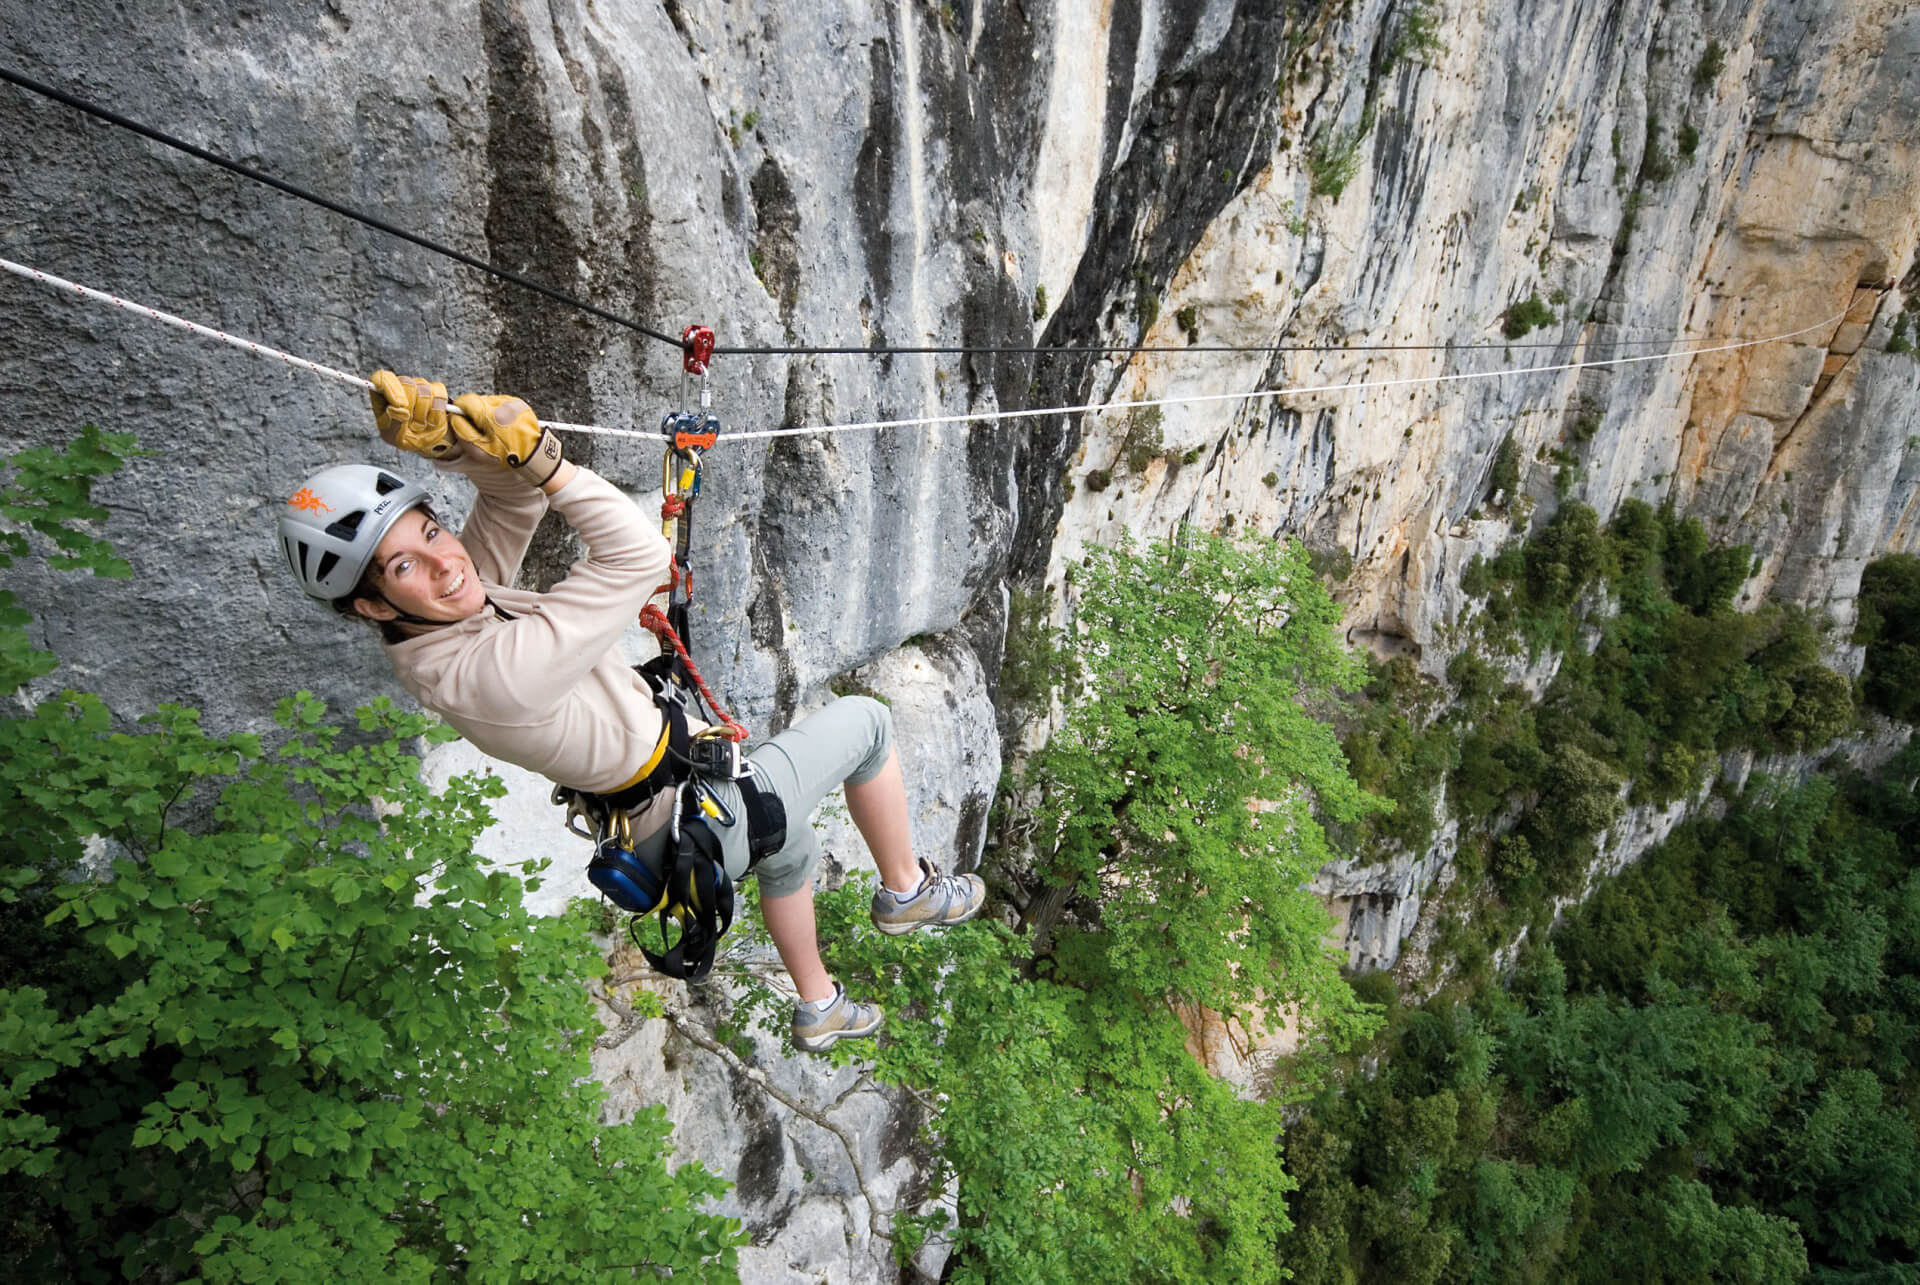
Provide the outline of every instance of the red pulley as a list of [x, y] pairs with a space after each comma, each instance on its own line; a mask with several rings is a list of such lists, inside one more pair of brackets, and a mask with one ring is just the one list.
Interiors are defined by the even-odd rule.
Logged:
[[683, 368], [686, 373], [696, 375], [705, 375], [715, 347], [715, 334], [711, 327], [695, 324], [686, 327], [682, 334], [683, 356]]

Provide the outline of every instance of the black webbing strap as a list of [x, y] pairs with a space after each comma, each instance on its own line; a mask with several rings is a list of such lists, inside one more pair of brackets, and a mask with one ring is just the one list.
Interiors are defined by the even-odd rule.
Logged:
[[612, 810], [633, 812], [643, 806], [660, 791], [677, 787], [689, 774], [691, 737], [686, 706], [688, 699], [684, 690], [660, 674], [662, 657], [635, 669], [650, 688], [656, 707], [661, 711], [667, 743], [665, 752], [648, 776], [611, 794], [596, 796]]
[[786, 845], [787, 817], [783, 802], [773, 790], [763, 787], [758, 776], [751, 773], [738, 780], [745, 822], [747, 826], [750, 869]]
[[[734, 911], [734, 886], [726, 870], [719, 840], [700, 815], [697, 804], [689, 790], [677, 830], [677, 841], [669, 844], [665, 857], [670, 862], [664, 902], [659, 912], [663, 950], [657, 951], [640, 947], [651, 967], [669, 976], [688, 981], [700, 981], [710, 972], [720, 939], [730, 927]], [[669, 917], [680, 925], [678, 941], [669, 941]]]

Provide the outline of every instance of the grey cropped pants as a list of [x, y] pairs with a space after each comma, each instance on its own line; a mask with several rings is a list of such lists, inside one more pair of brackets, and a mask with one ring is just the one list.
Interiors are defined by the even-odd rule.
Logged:
[[[862, 695], [839, 698], [757, 747], [748, 756], [763, 786], [770, 786], [786, 808], [787, 825], [785, 845], [754, 868], [764, 899], [792, 895], [810, 884], [822, 853], [808, 817], [827, 794], [845, 784], [862, 784], [876, 777], [888, 761], [892, 740], [890, 710], [880, 702]], [[715, 787], [722, 803], [739, 821], [730, 827], [717, 821], [706, 822], [719, 837], [728, 874], [737, 881], [748, 872], [748, 841], [739, 789], [733, 782], [718, 782]], [[635, 842], [635, 855], [653, 870], [660, 870], [670, 828], [664, 827]]]

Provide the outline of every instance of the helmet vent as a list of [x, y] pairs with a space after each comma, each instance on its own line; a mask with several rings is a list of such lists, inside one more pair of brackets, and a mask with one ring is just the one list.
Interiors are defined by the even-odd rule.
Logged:
[[375, 482], [375, 488], [377, 493], [383, 496], [406, 485], [403, 480], [383, 471], [378, 476]]
[[325, 582], [338, 561], [338, 554], [331, 552], [327, 552], [322, 554], [317, 567], [317, 574], [314, 578], [319, 582]]
[[344, 541], [351, 541], [355, 536], [362, 521], [366, 515], [366, 509], [356, 509], [344, 515], [326, 528], [328, 534]]

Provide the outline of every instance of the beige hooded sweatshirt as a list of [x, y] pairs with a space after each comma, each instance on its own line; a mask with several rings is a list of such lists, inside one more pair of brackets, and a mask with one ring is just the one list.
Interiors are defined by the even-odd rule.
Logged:
[[[471, 479], [480, 495], [460, 538], [490, 597], [511, 619], [490, 610], [387, 646], [387, 655], [405, 688], [486, 754], [535, 771], [559, 783], [594, 792], [612, 792], [635, 779], [659, 744], [663, 721], [644, 682], [623, 659], [616, 642], [669, 574], [668, 543], [629, 497], [585, 467], [549, 498], [492, 462], [462, 459], [438, 465]], [[511, 588], [536, 527], [549, 506], [559, 511], [586, 544], [587, 554], [558, 585], [543, 593]], [[642, 834], [666, 819], [670, 796], [661, 796], [635, 821]]]

